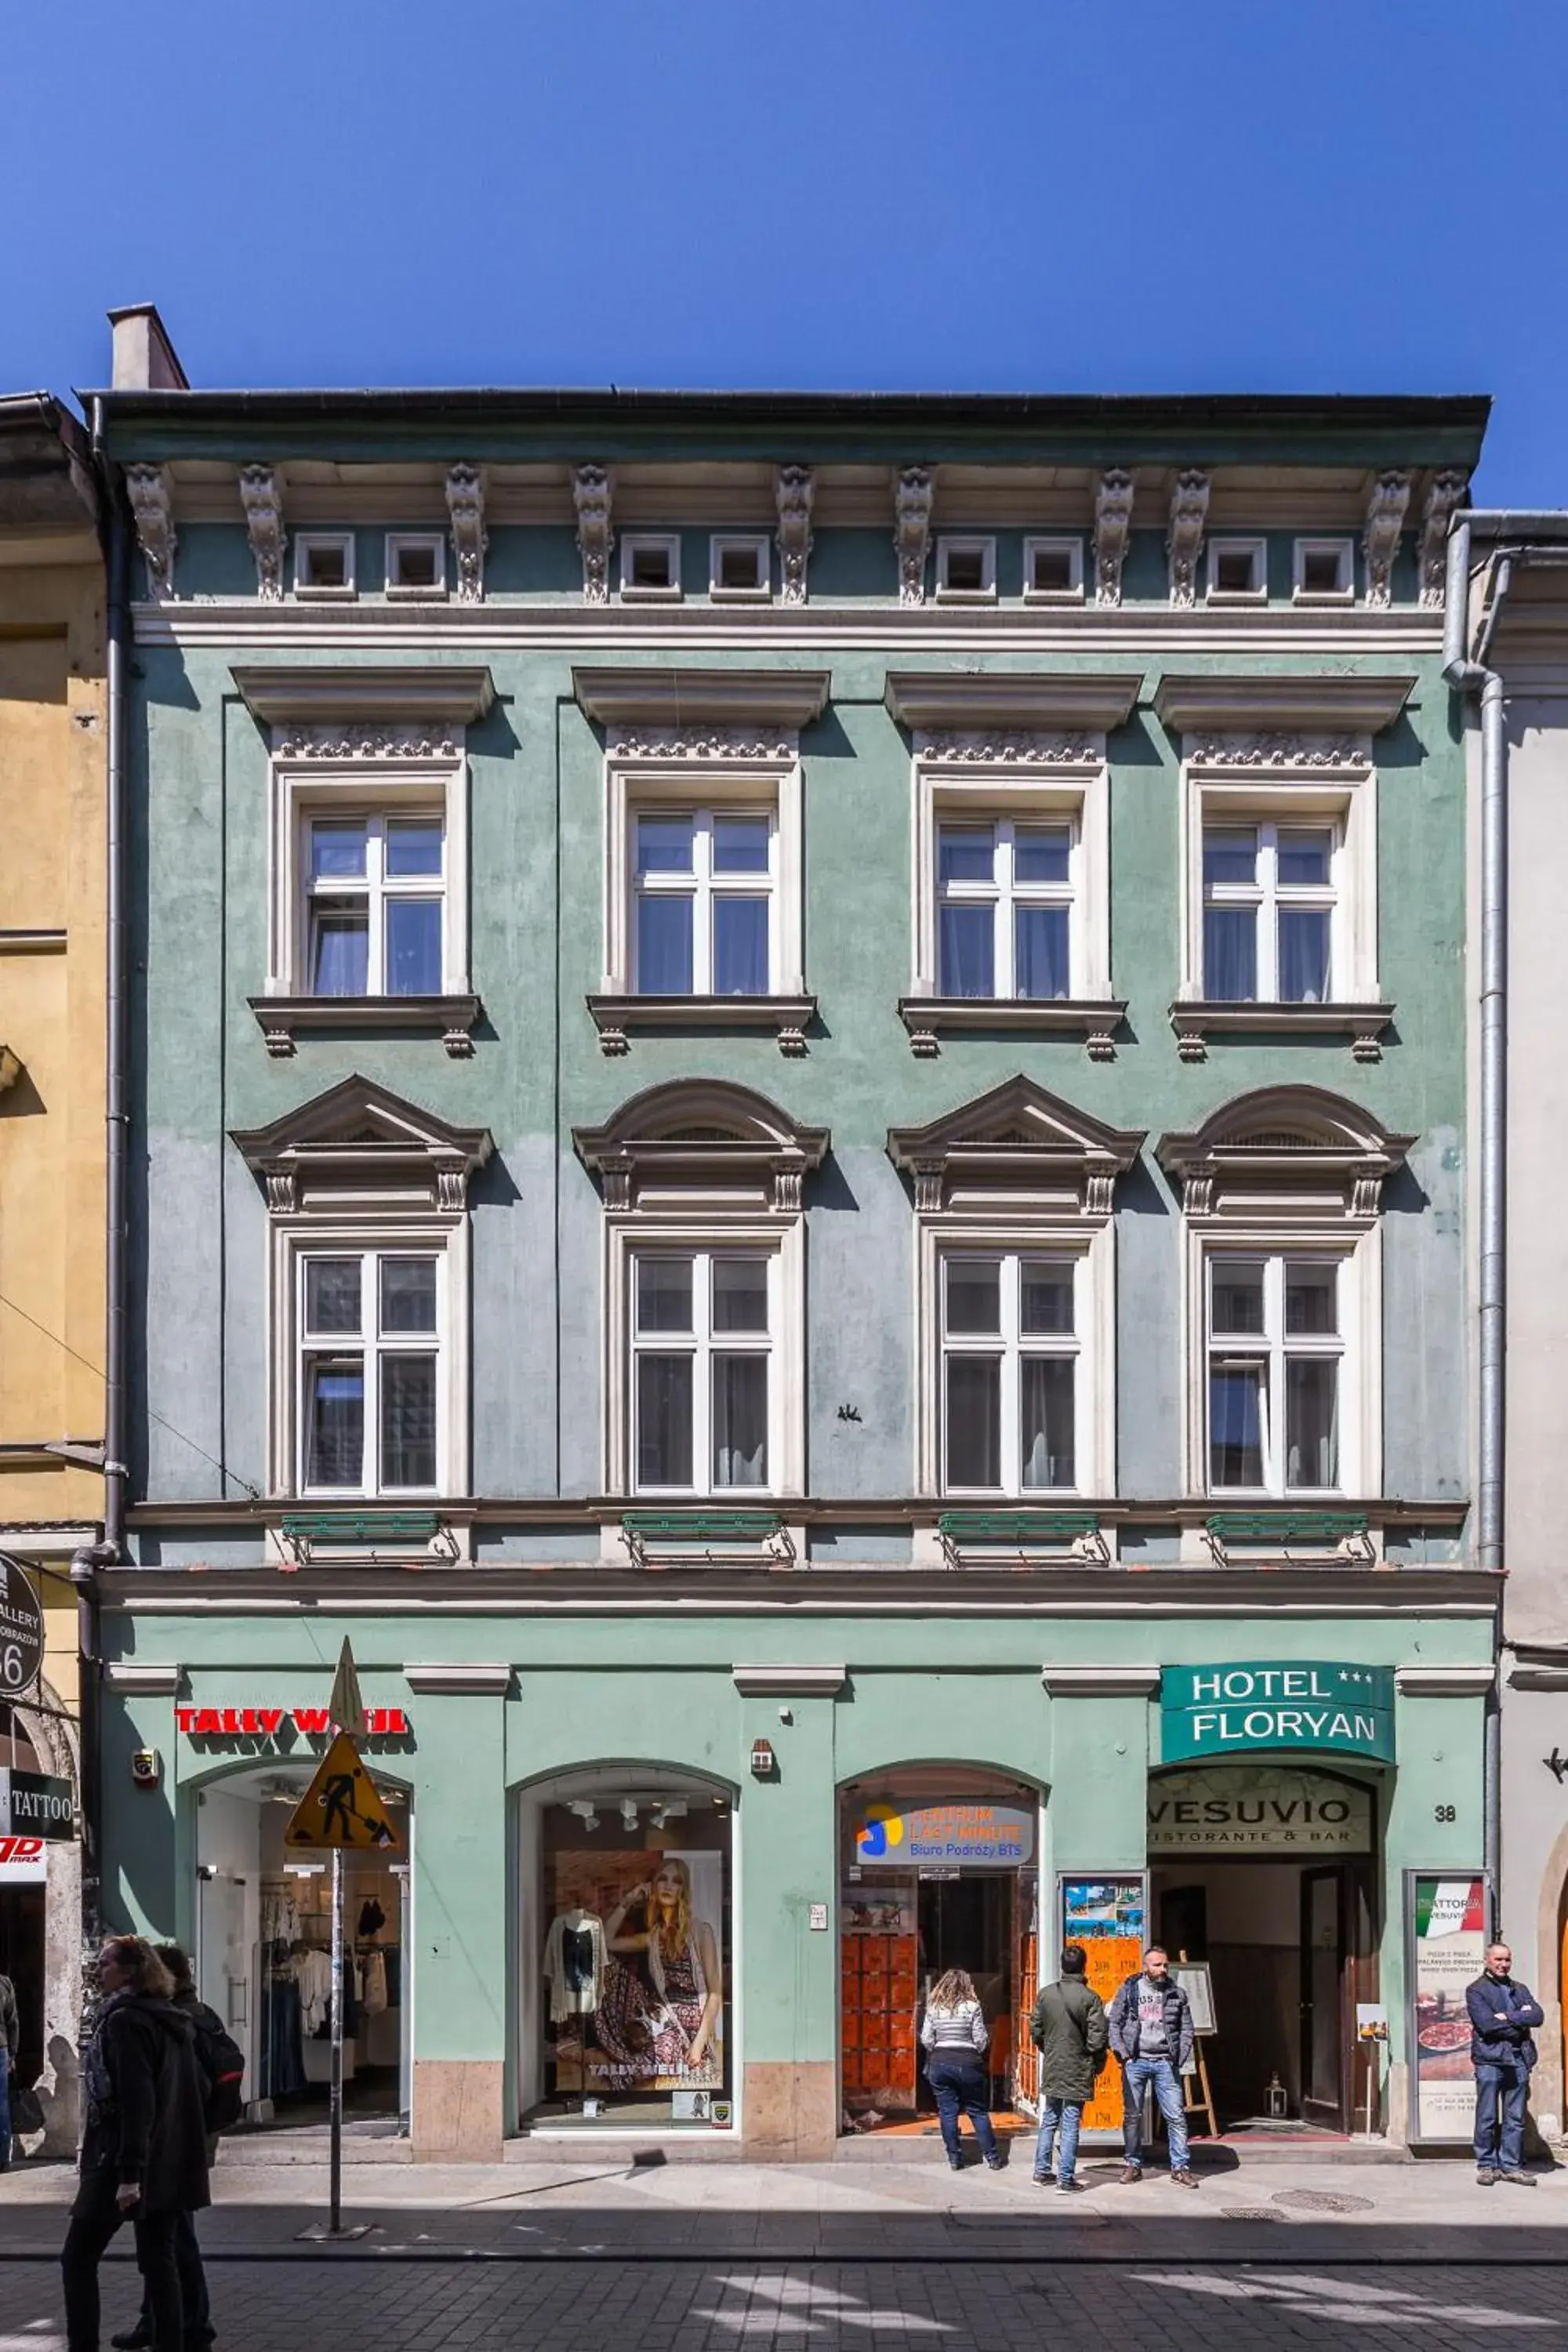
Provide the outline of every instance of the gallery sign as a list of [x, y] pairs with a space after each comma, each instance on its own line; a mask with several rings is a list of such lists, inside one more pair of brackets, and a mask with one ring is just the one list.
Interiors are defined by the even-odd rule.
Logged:
[[1307, 1749], [1390, 1761], [1394, 1758], [1394, 1678], [1392, 1668], [1327, 1661], [1226, 1662], [1200, 1667], [1166, 1667], [1162, 1674], [1162, 1760], [1167, 1764], [1191, 1758], [1217, 1757], [1252, 1750]]
[[1373, 1851], [1373, 1809], [1372, 1790], [1308, 1770], [1264, 1766], [1223, 1766], [1205, 1769], [1163, 1774], [1150, 1781], [1147, 1804], [1147, 1850], [1151, 1861], [1192, 1854], [1364, 1854]]
[[[222, 1708], [179, 1705], [174, 1711], [177, 1729], [193, 1739], [227, 1739], [256, 1738], [278, 1739], [286, 1727], [304, 1736], [323, 1738], [331, 1735], [335, 1726], [330, 1707], [231, 1706]], [[411, 1727], [405, 1710], [395, 1706], [365, 1709], [365, 1736], [373, 1738], [409, 1737]]]
[[0, 1699], [18, 1699], [33, 1690], [41, 1673], [45, 1646], [45, 1627], [42, 1609], [33, 1582], [23, 1565], [7, 1555], [0, 1554]]

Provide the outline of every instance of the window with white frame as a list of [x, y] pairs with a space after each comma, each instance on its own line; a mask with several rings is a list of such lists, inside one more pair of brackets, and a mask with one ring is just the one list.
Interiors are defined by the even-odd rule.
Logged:
[[1072, 996], [1076, 826], [1071, 818], [982, 818], [939, 815], [936, 823], [937, 994], [945, 997], [1050, 1001]]
[[446, 964], [446, 827], [441, 809], [398, 808], [395, 812], [309, 814], [301, 845], [304, 863], [301, 993], [329, 997], [437, 996], [443, 992]]
[[630, 860], [634, 992], [640, 995], [766, 996], [775, 989], [778, 829], [775, 811], [765, 806], [737, 804], [681, 810], [661, 805], [633, 810]]
[[1082, 1259], [1017, 1251], [994, 1253], [951, 1249], [941, 1255], [941, 1402], [943, 1491], [1020, 1497], [1044, 1491], [1073, 1491], [1079, 1484], [1079, 1339], [1077, 1295]]
[[379, 1249], [301, 1248], [297, 1253], [295, 1419], [298, 1444], [297, 1485], [300, 1494], [376, 1496], [437, 1494], [444, 1490], [443, 1430], [447, 1416], [443, 1397], [446, 1269], [445, 1252], [400, 1247]]
[[352, 532], [297, 532], [294, 541], [294, 589], [297, 597], [321, 599], [350, 599], [355, 595], [354, 539]]
[[678, 533], [625, 533], [620, 541], [620, 593], [623, 599], [633, 601], [676, 601], [681, 596], [680, 541]]
[[1354, 545], [1351, 537], [1321, 539], [1297, 538], [1293, 549], [1293, 594], [1297, 603], [1348, 604], [1354, 600]]
[[765, 602], [771, 597], [771, 551], [767, 533], [715, 533], [710, 540], [710, 597], [715, 602]]
[[995, 573], [995, 541], [994, 537], [942, 536], [937, 541], [935, 595], [939, 602], [994, 602], [996, 594]]
[[416, 599], [445, 596], [446, 591], [445, 563], [446, 540], [440, 532], [389, 533], [385, 541], [385, 586], [388, 596]]
[[1024, 594], [1026, 603], [1082, 603], [1084, 595], [1083, 565], [1083, 541], [1078, 536], [1040, 536], [1026, 537], [1024, 543]]
[[1211, 538], [1207, 543], [1207, 601], [1216, 603], [1261, 602], [1267, 597], [1267, 541], [1259, 537], [1244, 538]]
[[778, 1274], [777, 1254], [721, 1248], [688, 1251], [640, 1248], [633, 1252], [630, 1377], [633, 1486], [639, 1494], [706, 1494], [749, 1488], [764, 1494], [773, 1488], [777, 1387], [773, 1368]]
[[1205, 824], [1203, 834], [1203, 984], [1205, 996], [1213, 1003], [1325, 1003], [1334, 995], [1333, 942], [1338, 899], [1339, 828], [1331, 822], [1260, 820]]
[[1279, 1495], [1342, 1491], [1342, 1403], [1348, 1371], [1343, 1257], [1309, 1250], [1234, 1254], [1215, 1249], [1206, 1256], [1207, 1444], [1210, 1491]]

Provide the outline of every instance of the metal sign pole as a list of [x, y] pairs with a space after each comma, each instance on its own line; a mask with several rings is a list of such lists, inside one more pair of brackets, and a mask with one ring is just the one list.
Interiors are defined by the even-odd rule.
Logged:
[[334, 2236], [342, 2232], [342, 2100], [344, 1893], [342, 1850], [334, 1845], [331, 1854], [331, 1975], [330, 2091], [330, 2231]]

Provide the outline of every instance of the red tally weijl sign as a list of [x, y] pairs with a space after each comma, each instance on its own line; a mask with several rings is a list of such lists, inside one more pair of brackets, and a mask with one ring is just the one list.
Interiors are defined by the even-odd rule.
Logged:
[[[217, 1707], [175, 1706], [177, 1730], [195, 1738], [216, 1738], [248, 1737], [277, 1738], [286, 1723], [303, 1736], [328, 1737], [334, 1727], [331, 1711], [325, 1707]], [[371, 1738], [406, 1737], [411, 1729], [405, 1710], [394, 1707], [371, 1707], [365, 1711], [365, 1734]]]

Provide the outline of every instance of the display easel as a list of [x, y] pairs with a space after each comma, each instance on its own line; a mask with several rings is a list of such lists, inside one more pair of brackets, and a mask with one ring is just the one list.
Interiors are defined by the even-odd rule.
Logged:
[[[1183, 2074], [1184, 2108], [1186, 2116], [1202, 2116], [1206, 2117], [1208, 2137], [1217, 2138], [1219, 2134], [1205, 2053], [1203, 2036], [1194, 2033], [1195, 2069]], [[1178, 1965], [1190, 1966], [1185, 1949], [1178, 1953]], [[1192, 2095], [1194, 2075], [1199, 2095], [1195, 2098]]]

